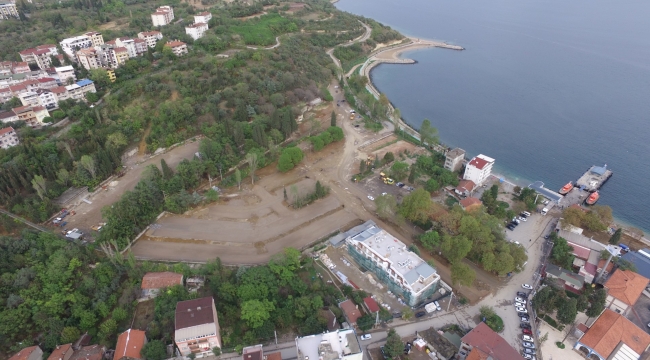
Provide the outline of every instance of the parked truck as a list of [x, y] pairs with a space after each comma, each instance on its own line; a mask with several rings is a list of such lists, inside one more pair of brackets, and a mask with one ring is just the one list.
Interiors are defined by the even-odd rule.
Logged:
[[436, 305], [432, 302], [425, 305], [425, 311], [430, 314], [431, 313], [435, 312], [437, 309]]

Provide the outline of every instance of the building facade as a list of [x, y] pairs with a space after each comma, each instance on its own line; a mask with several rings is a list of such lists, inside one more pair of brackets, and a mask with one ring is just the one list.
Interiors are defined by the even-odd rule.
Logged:
[[27, 49], [20, 52], [19, 53], [22, 61], [31, 64], [36, 64], [39, 68], [43, 70], [47, 68], [51, 67], [51, 57], [59, 55], [56, 45], [50, 44], [45, 45], [40, 45], [35, 48]]
[[444, 168], [450, 171], [455, 172], [461, 169], [465, 156], [465, 151], [460, 148], [454, 148], [446, 153], [445, 157], [445, 161]]
[[179, 302], [176, 307], [175, 318], [175, 331], [174, 335], [175, 343], [180, 353], [184, 356], [192, 354], [197, 358], [212, 356], [212, 348], [222, 346], [217, 314], [213, 297], [206, 297], [197, 299]]
[[155, 12], [151, 14], [152, 22], [154, 27], [159, 26], [164, 26], [169, 24], [173, 21], [174, 17], [173, 8], [170, 6], [162, 6], [158, 8]]
[[102, 66], [101, 57], [98, 51], [93, 48], [83, 49], [78, 51], [76, 55], [79, 62], [85, 69], [90, 70], [99, 68]]
[[195, 40], [197, 40], [202, 37], [203, 37], [205, 33], [208, 29], [208, 27], [207, 23], [196, 23], [185, 27], [186, 34], [187, 34]]
[[618, 359], [634, 360], [641, 359], [643, 354], [647, 351], [650, 344], [650, 336], [632, 322], [620, 314], [606, 308], [591, 326], [584, 333], [576, 343], [574, 347], [583, 357], [590, 359], [597, 359], [601, 360]]
[[5, 149], [18, 145], [19, 143], [18, 137], [16, 131], [11, 127], [9, 127], [0, 129], [0, 148]]
[[320, 359], [335, 360], [363, 360], [363, 352], [354, 330], [350, 329], [336, 331], [296, 338], [297, 360], [316, 360]]
[[207, 12], [203, 12], [196, 15], [194, 15], [194, 23], [203, 23], [207, 24], [212, 18], [212, 14], [211, 13], [206, 11]]
[[414, 306], [423, 302], [437, 290], [440, 278], [435, 269], [414, 253], [408, 250], [406, 245], [381, 228], [374, 226], [362, 232], [346, 239], [348, 251], [358, 264], [374, 273], [395, 295], [402, 296], [408, 306]]
[[5, 20], [13, 18], [19, 19], [19, 14], [15, 4], [15, 0], [11, 0], [9, 1], [0, 1], [0, 20]]
[[172, 51], [175, 55], [180, 57], [181, 56], [188, 53], [187, 45], [183, 42], [177, 40], [175, 41], [166, 42], [165, 47], [170, 47]]
[[60, 43], [62, 49], [68, 56], [71, 60], [76, 62], [77, 60], [76, 56], [76, 52], [80, 50], [89, 48], [93, 46], [93, 42], [89, 37], [85, 35], [80, 35], [82, 36], [78, 36], [64, 39]]
[[481, 185], [490, 177], [492, 168], [495, 160], [482, 154], [481, 154], [473, 158], [467, 165], [464, 174], [463, 179], [467, 180], [471, 180], [477, 185]]
[[158, 40], [162, 39], [162, 33], [158, 31], [150, 31], [148, 32], [142, 32], [138, 33], [138, 38], [139, 38], [145, 41], [147, 46], [151, 48], [155, 47]]
[[91, 42], [93, 47], [98, 46], [100, 46], [104, 44], [104, 40], [102, 34], [98, 32], [86, 32], [88, 33], [83, 34], [89, 38]]
[[69, 66], [57, 67], [55, 69], [58, 76], [59, 84], [67, 84], [69, 78], [73, 79], [72, 80], [72, 81], [76, 81], [76, 77], [73, 66], [67, 65]]

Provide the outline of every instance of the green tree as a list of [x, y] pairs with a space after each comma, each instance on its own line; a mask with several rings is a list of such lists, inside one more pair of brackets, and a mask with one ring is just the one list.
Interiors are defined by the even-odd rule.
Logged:
[[379, 217], [383, 219], [391, 219], [395, 214], [397, 207], [397, 202], [395, 198], [392, 194], [387, 194], [380, 196], [376, 197], [374, 201], [376, 206], [376, 211]]
[[426, 181], [424, 189], [431, 193], [432, 193], [440, 189], [440, 185], [438, 181], [436, 179], [432, 178], [431, 178]]
[[234, 177], [235, 175], [235, 180], [238, 185], [239, 190], [241, 190], [241, 184], [242, 178], [241, 171], [237, 168], [238, 169], [235, 169]]
[[370, 314], [367, 314], [357, 319], [357, 325], [359, 329], [365, 333], [367, 331], [371, 329], [374, 325], [376, 320], [374, 315]]
[[257, 168], [258, 164], [258, 158], [257, 153], [251, 152], [249, 152], [246, 156], [246, 161], [248, 162], [249, 166], [252, 184], [254, 186], [254, 182], [255, 172]]
[[386, 356], [390, 359], [395, 359], [399, 357], [403, 353], [404, 349], [404, 344], [399, 336], [395, 330], [395, 329], [391, 328], [388, 333], [386, 343], [384, 347], [384, 352], [385, 350]]
[[61, 341], [64, 343], [69, 343], [74, 342], [79, 339], [80, 335], [81, 335], [79, 329], [75, 327], [64, 327], [61, 333]]
[[151, 340], [142, 347], [141, 354], [146, 360], [163, 360], [167, 358], [167, 353], [165, 345], [161, 340]]
[[409, 183], [414, 184], [418, 176], [416, 167], [415, 166], [411, 166], [409, 175], [408, 180]]
[[427, 251], [432, 252], [440, 245], [440, 236], [438, 232], [433, 230], [425, 232], [421, 236], [420, 234], [419, 240], [422, 245]]
[[335, 113], [333, 110], [331, 113], [331, 122], [330, 126], [334, 126], [338, 125], [336, 123], [337, 118]]
[[601, 314], [605, 307], [606, 302], [607, 294], [606, 290], [602, 288], [598, 288], [592, 293], [590, 297], [590, 305], [587, 310], [586, 315], [590, 317], [595, 317]]
[[430, 120], [424, 119], [420, 129], [420, 134], [421, 142], [429, 146], [432, 146], [438, 143], [438, 132], [436, 128], [431, 126]]
[[408, 220], [423, 223], [427, 221], [431, 213], [433, 206], [430, 195], [427, 191], [421, 188], [418, 188], [405, 197], [398, 209], [398, 213]]
[[174, 175], [174, 171], [169, 167], [165, 160], [166, 159], [161, 159], [161, 166], [163, 178], [167, 180], [171, 179]]
[[99, 89], [103, 89], [109, 85], [110, 84], [110, 80], [108, 76], [107, 71], [101, 68], [97, 68], [99, 69], [94, 69], [90, 70], [90, 74], [89, 77], [96, 85]]
[[46, 180], [40, 175], [35, 175], [33, 179], [32, 180], [32, 185], [34, 189], [37, 193], [42, 200], [45, 196], [47, 192]]
[[270, 314], [275, 308], [274, 304], [269, 301], [265, 299], [263, 300], [250, 300], [242, 303], [241, 308], [241, 318], [246, 322], [249, 327], [255, 329], [260, 327], [270, 318]]
[[573, 263], [574, 257], [572, 254], [573, 248], [567, 243], [566, 239], [560, 237], [555, 240], [551, 256], [552, 259], [557, 265], [566, 269], [571, 269]]
[[222, 352], [220, 347], [213, 347], [212, 350], [214, 356], [219, 356], [223, 353]]
[[399, 161], [397, 161], [392, 165], [390, 169], [390, 173], [391, 177], [398, 181], [402, 181], [407, 176], [408, 170], [409, 167], [407, 163]]
[[413, 318], [414, 314], [413, 310], [409, 307], [405, 307], [402, 311], [402, 319], [407, 321]]
[[471, 286], [475, 280], [476, 274], [468, 265], [462, 262], [452, 263], [451, 270], [451, 274], [452, 280], [454, 284], [458, 284], [466, 286]]
[[618, 228], [609, 240], [609, 243], [614, 245], [618, 245], [620, 242], [621, 237], [622, 233], [622, 228]]
[[441, 246], [441, 250], [443, 255], [453, 264], [458, 262], [467, 256], [467, 255], [472, 249], [472, 241], [466, 237], [461, 235], [453, 237], [449, 235], [445, 234], [442, 241]]
[[388, 164], [394, 161], [395, 159], [394, 155], [392, 152], [388, 152], [384, 155], [383, 160], [383, 162], [384, 164]]
[[367, 169], [366, 168], [366, 162], [365, 160], [361, 160], [360, 163], [360, 169], [359, 167], [360, 174], [364, 174], [365, 173]]
[[80, 160], [80, 165], [90, 173], [93, 179], [97, 178], [96, 177], [96, 167], [94, 159], [91, 156], [87, 155], [83, 155]]
[[561, 301], [557, 311], [557, 319], [562, 323], [566, 325], [574, 322], [577, 315], [577, 299], [573, 298], [568, 298]]

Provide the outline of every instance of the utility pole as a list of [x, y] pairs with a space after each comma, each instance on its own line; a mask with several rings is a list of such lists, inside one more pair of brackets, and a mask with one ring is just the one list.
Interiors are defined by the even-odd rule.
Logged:
[[454, 295], [453, 293], [453, 289], [451, 292], [450, 298], [446, 312], [447, 311], [448, 313], [450, 305], [452, 301]]

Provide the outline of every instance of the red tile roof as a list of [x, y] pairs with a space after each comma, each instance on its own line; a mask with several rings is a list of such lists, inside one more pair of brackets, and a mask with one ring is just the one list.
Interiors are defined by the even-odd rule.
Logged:
[[480, 199], [472, 197], [467, 197], [467, 198], [460, 200], [460, 205], [465, 209], [467, 209], [474, 206], [482, 205], [482, 203], [480, 200]]
[[183, 275], [171, 272], [149, 272], [144, 275], [142, 282], [141, 289], [158, 289], [166, 287], [170, 287], [176, 285], [182, 285]]
[[36, 112], [38, 111], [42, 111], [47, 109], [46, 108], [42, 106], [35, 106], [31, 109]]
[[593, 349], [604, 358], [608, 358], [621, 342], [628, 346], [638, 354], [642, 354], [650, 344], [650, 335], [623, 316], [609, 309], [605, 310], [586, 332], [579, 342]]
[[175, 330], [183, 329], [186, 328], [215, 322], [214, 315], [212, 308], [214, 301], [212, 297], [206, 297], [197, 299], [179, 302], [177, 304], [175, 314]]
[[135, 43], [145, 43], [146, 41], [142, 39], [138, 38], [135, 38], [133, 39]]
[[461, 341], [473, 347], [478, 349], [487, 354], [496, 360], [519, 360], [524, 358], [517, 351], [500, 336], [486, 325], [485, 323], [481, 322], [471, 331], [462, 338]]
[[356, 308], [356, 305], [349, 299], [339, 304], [339, 307], [343, 310], [346, 315], [346, 317], [350, 324], [351, 325], [355, 324], [357, 320], [361, 317], [361, 315], [360, 311]]
[[479, 349], [477, 348], [473, 348], [468, 355], [466, 359], [467, 360], [488, 360], [488, 355]]
[[25, 86], [21, 84], [16, 84], [18, 85], [13, 85], [9, 87], [12, 92], [18, 92], [16, 91], [26, 90], [26, 88]]
[[273, 352], [275, 353], [266, 354], [266, 360], [282, 360], [282, 357], [281, 352]]
[[470, 162], [468, 165], [470, 165], [478, 169], [482, 169], [481, 170], [489, 163], [483, 159], [478, 157], [474, 157]]
[[102, 360], [106, 349], [105, 347], [98, 345], [88, 345], [90, 346], [85, 346], [80, 349], [75, 351], [70, 360]]
[[13, 127], [6, 127], [8, 128], [4, 128], [0, 129], [0, 135], [3, 135], [10, 132], [14, 131]]
[[30, 346], [32, 347], [25, 348], [20, 351], [12, 356], [9, 360], [27, 360], [32, 353], [37, 349], [40, 348], [37, 346]]
[[56, 93], [64, 93], [68, 90], [63, 86], [58, 86], [51, 89], [50, 90], [51, 92]]
[[638, 274], [628, 270], [621, 271], [620, 269], [614, 272], [604, 285], [608, 290], [609, 295], [611, 295], [615, 298], [620, 300], [629, 305], [633, 305], [635, 304], [645, 288], [647, 287], [650, 280]]
[[118, 52], [127, 52], [127, 49], [124, 47], [117, 47], [113, 49], [115, 50], [113, 51]]
[[45, 78], [40, 78], [36, 80], [40, 83], [52, 82], [55, 82], [55, 79], [47, 77]]
[[591, 250], [591, 249], [581, 246], [571, 242], [566, 242], [569, 246], [573, 247], [573, 255], [580, 259], [587, 260], [589, 257]]
[[136, 359], [142, 359], [141, 352], [146, 340], [144, 331], [133, 329], [128, 329], [128, 330], [119, 335], [114, 355], [113, 360], [119, 360], [124, 357]]
[[363, 300], [370, 312], [376, 312], [380, 311], [380, 308], [376, 301], [371, 297], [366, 297], [368, 298], [364, 298]]
[[178, 41], [170, 41], [165, 44], [165, 46], [176, 47], [186, 45], [184, 42]]
[[459, 191], [466, 191], [471, 192], [474, 188], [477, 185], [471, 180], [461, 180], [459, 183], [459, 184], [456, 189]]
[[69, 343], [71, 344], [59, 345], [58, 345], [56, 349], [54, 349], [50, 356], [49, 356], [47, 360], [63, 360], [67, 354], [72, 354], [73, 350], [71, 346], [73, 344]]

